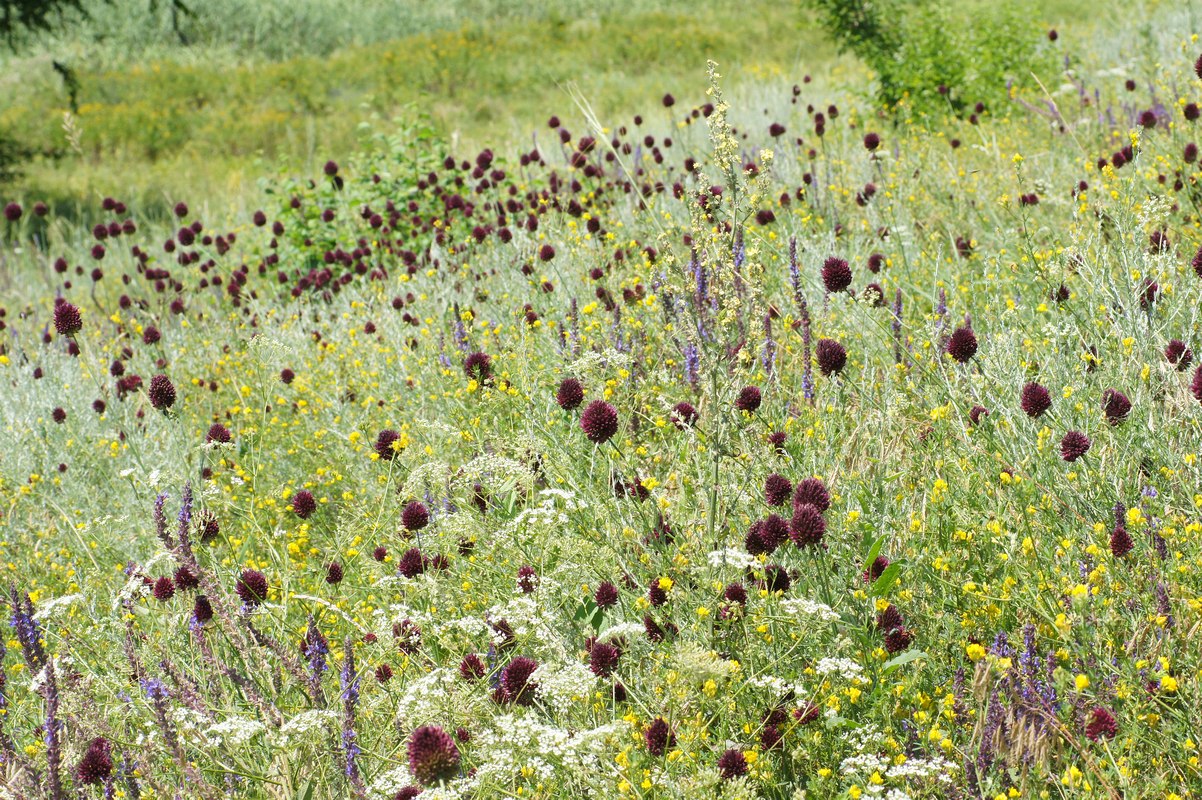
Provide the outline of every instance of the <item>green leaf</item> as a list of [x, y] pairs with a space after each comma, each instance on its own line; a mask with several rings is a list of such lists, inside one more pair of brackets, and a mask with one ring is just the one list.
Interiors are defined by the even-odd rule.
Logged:
[[886, 662], [883, 666], [883, 670], [884, 674], [888, 674], [900, 667], [904, 665], [919, 659], [924, 659], [928, 657], [924, 652], [917, 650], [908, 650], [898, 655]]
[[869, 569], [879, 555], [885, 541], [885, 537], [883, 534], [873, 543], [865, 560], [864, 565], [865, 569]]
[[901, 566], [896, 563], [892, 563], [886, 568], [873, 584], [870, 590], [871, 596], [880, 596], [886, 593], [900, 577]]
[[312, 800], [315, 787], [311, 781], [305, 781], [298, 789], [296, 796], [296, 800]]

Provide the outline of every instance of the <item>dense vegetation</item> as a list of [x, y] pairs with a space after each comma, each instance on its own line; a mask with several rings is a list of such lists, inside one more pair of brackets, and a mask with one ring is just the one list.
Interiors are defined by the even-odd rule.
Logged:
[[[5, 791], [17, 797], [470, 798], [797, 798], [1196, 797], [1202, 613], [1202, 368], [1196, 362], [1202, 270], [1197, 145], [1202, 66], [1189, 8], [1147, 8], [1139, 26], [1016, 24], [1007, 11], [985, 16], [941, 61], [913, 35], [867, 76], [858, 65], [732, 81], [717, 64], [617, 115], [579, 90], [543, 103], [535, 136], [464, 145], [437, 115], [355, 126], [356, 149], [328, 149], [312, 168], [264, 165], [261, 188], [191, 199], [186, 178], [153, 202], [114, 190], [88, 207], [38, 195], [37, 164], [2, 203], [0, 531], [9, 635], [0, 641], [0, 745]], [[514, 60], [555, 8], [537, 5], [496, 28]], [[828, 36], [868, 62], [839, 10], [866, 5], [819, 2]], [[945, 11], [898, 8], [898, 27], [938, 42]], [[383, 28], [321, 62], [347, 71], [391, 34]], [[966, 68], [963, 43], [1013, 35], [1013, 45]], [[146, 167], [145, 140], [116, 130], [110, 141]], [[180, 93], [112, 66], [129, 91]], [[251, 88], [282, 63], [233, 66]], [[682, 20], [670, 6], [632, 11], [630, 20]], [[12, 104], [7, 120], [41, 121], [33, 105]], [[696, 21], [719, 44], [739, 31]], [[205, 43], [203, 17], [179, 29]], [[187, 64], [164, 60], [157, 74], [186, 74]]]

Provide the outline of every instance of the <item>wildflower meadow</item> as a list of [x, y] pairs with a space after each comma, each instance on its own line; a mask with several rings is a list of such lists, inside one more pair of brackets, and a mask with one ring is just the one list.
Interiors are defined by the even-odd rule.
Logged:
[[[255, 189], [193, 199], [183, 187], [143, 208], [119, 183], [71, 208], [38, 195], [36, 180], [0, 188], [0, 606], [0, 798], [330, 800], [647, 799], [1202, 798], [1202, 362], [1202, 119], [1202, 18], [1189, 3], [1152, 3], [1121, 25], [1027, 14], [999, 17], [950, 42], [942, 11], [914, 12], [893, 32], [841, 17], [842, 0], [805, 5], [829, 34], [822, 64], [735, 82], [714, 58], [619, 113], [570, 82], [545, 95], [521, 135], [463, 144], [414, 103], [392, 118], [362, 118], [350, 143], [311, 163], [268, 166]], [[58, 124], [16, 105], [0, 117]]]

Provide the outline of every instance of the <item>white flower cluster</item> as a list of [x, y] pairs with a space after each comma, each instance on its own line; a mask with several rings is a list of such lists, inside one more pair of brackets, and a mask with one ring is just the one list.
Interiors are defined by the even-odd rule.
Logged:
[[449, 687], [453, 686], [456, 679], [456, 672], [449, 668], [438, 668], [410, 684], [397, 704], [397, 722], [404, 727], [415, 727], [436, 717], [438, 713], [445, 705], [450, 696]]
[[785, 696], [791, 693], [797, 696], [801, 696], [807, 693], [802, 683], [792, 683], [771, 675], [755, 675], [747, 678], [746, 683], [755, 687], [770, 690], [776, 695]]
[[821, 675], [838, 674], [846, 680], [862, 679], [863, 671], [860, 665], [854, 661], [844, 658], [821, 658], [815, 666], [815, 671]]
[[890, 767], [887, 773], [888, 777], [898, 779], [914, 779], [919, 780], [933, 778], [946, 782], [951, 782], [953, 773], [958, 770], [957, 765], [947, 759], [937, 756], [929, 759], [921, 758], [909, 759], [903, 763]]
[[598, 641], [609, 642], [629, 637], [636, 640], [645, 634], [645, 627], [642, 623], [622, 622], [613, 625], [601, 632], [598, 636]]
[[[487, 617], [494, 621], [503, 619], [509, 624], [516, 638], [527, 638], [542, 645], [551, 645], [560, 641], [560, 637], [556, 633], [554, 621], [547, 616], [542, 605], [532, 597], [523, 595], [513, 598], [505, 603], [492, 606], [487, 610]], [[504, 637], [494, 630], [492, 634], [494, 644], [500, 645]]]
[[245, 745], [256, 736], [266, 730], [266, 726], [256, 720], [244, 718], [232, 718], [212, 725], [203, 731], [205, 737], [212, 743], [219, 745], [223, 744], [233, 747], [239, 747]]
[[[378, 776], [368, 788], [368, 792], [371, 796], [390, 800], [403, 789], [415, 783], [407, 767], [399, 767]], [[478, 782], [476, 778], [457, 779], [444, 786], [427, 788], [418, 795], [419, 800], [456, 800], [470, 794]]]
[[54, 617], [77, 602], [82, 602], [86, 599], [84, 595], [80, 593], [76, 593], [54, 598], [41, 602], [33, 615], [34, 620], [44, 621]]
[[283, 744], [309, 737], [316, 732], [327, 730], [331, 726], [338, 723], [338, 712], [331, 710], [319, 710], [306, 711], [301, 713], [285, 722], [279, 731]]
[[758, 565], [760, 560], [745, 551], [732, 548], [727, 548], [720, 550], [712, 551], [707, 556], [707, 561], [712, 568], [729, 568], [739, 570], [743, 570]]
[[578, 699], [589, 696], [596, 684], [596, 678], [586, 665], [578, 663], [571, 663], [562, 666], [541, 664], [531, 677], [531, 681], [537, 683], [537, 692], [541, 699], [560, 714], [567, 714]]
[[814, 619], [824, 623], [837, 621], [840, 616], [830, 607], [822, 603], [803, 598], [786, 598], [781, 601], [781, 606], [788, 614]]
[[840, 765], [840, 770], [844, 775], [857, 774], [869, 774], [885, 771], [890, 764], [887, 760], [877, 755], [869, 753], [865, 753], [845, 758]]
[[476, 746], [483, 760], [476, 773], [476, 778], [482, 782], [492, 779], [508, 784], [515, 768], [530, 767], [542, 781], [551, 781], [561, 770], [569, 774], [594, 774], [607, 762], [601, 758], [607, 742], [628, 729], [628, 724], [622, 721], [608, 724], [594, 729], [572, 732], [540, 723], [532, 717], [524, 715], [505, 715], [494, 719], [496, 727], [481, 733]]

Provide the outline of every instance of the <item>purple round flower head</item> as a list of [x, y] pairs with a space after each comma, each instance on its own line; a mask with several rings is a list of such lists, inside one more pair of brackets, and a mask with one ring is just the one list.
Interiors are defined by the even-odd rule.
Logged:
[[773, 448], [777, 455], [784, 455], [785, 451], [784, 446], [788, 439], [788, 434], [783, 431], [773, 431], [767, 438], [768, 442]]
[[530, 594], [534, 592], [538, 584], [538, 577], [537, 573], [533, 567], [528, 565], [524, 565], [518, 569], [517, 580], [517, 584], [520, 590], [525, 594]]
[[339, 583], [343, 580], [344, 574], [343, 567], [337, 562], [332, 562], [327, 565], [327, 570], [325, 578], [325, 582], [331, 585], [335, 585]]
[[1021, 408], [1030, 418], [1037, 418], [1050, 409], [1052, 404], [1050, 395], [1047, 389], [1038, 383], [1030, 382], [1023, 387], [1021, 395]]
[[745, 538], [745, 548], [750, 555], [768, 554], [774, 551], [777, 545], [770, 536], [764, 534], [764, 520], [756, 520], [749, 528]]
[[288, 368], [281, 369], [280, 378], [281, 382], [287, 385], [292, 383], [295, 378], [295, 374], [294, 371]]
[[291, 502], [292, 508], [295, 514], [302, 519], [308, 519], [317, 509], [317, 503], [312, 493], [307, 490], [299, 490], [293, 497]]
[[720, 776], [725, 780], [729, 780], [746, 775], [748, 771], [748, 764], [742, 751], [732, 748], [726, 750], [719, 758], [717, 764]]
[[764, 579], [761, 585], [770, 592], [786, 592], [790, 589], [792, 580], [787, 569], [780, 565], [776, 564], [770, 564], [764, 567]]
[[491, 377], [491, 372], [492, 368], [491, 357], [480, 351], [476, 351], [469, 355], [465, 360], [463, 367], [464, 373], [469, 379], [473, 379], [481, 383], [487, 382]]
[[252, 608], [260, 604], [267, 599], [268, 591], [268, 582], [263, 573], [252, 569], [248, 569], [243, 571], [236, 585], [236, 592], [245, 605]]
[[736, 399], [734, 405], [737, 410], [752, 413], [756, 411], [760, 407], [762, 400], [762, 394], [760, 389], [755, 386], [747, 386], [742, 389]]
[[1169, 363], [1175, 366], [1178, 371], [1184, 371], [1192, 363], [1193, 357], [1192, 351], [1180, 340], [1174, 339], [1169, 342], [1164, 351], [1164, 354]]
[[830, 257], [825, 262], [821, 274], [824, 285], [828, 292], [833, 293], [844, 291], [850, 286], [852, 279], [852, 273], [847, 261], [836, 257]]
[[977, 338], [970, 327], [957, 327], [947, 342], [946, 351], [952, 358], [961, 363], [966, 363], [976, 354], [978, 347]]
[[1132, 409], [1132, 405], [1127, 397], [1122, 393], [1113, 389], [1107, 389], [1103, 394], [1103, 401], [1102, 406], [1107, 422], [1111, 425], [1118, 425], [1126, 419]]
[[393, 445], [401, 439], [399, 432], [391, 429], [386, 429], [379, 432], [377, 439], [373, 446], [376, 453], [380, 459], [387, 461], [392, 461], [397, 452]]
[[23, 213], [22, 207], [17, 202], [9, 202], [4, 209], [4, 217], [10, 222], [17, 222], [21, 217]]
[[878, 579], [890, 563], [889, 559], [884, 556], [878, 555], [870, 565], [863, 571], [862, 576], [865, 583], [872, 583]]
[[500, 698], [506, 703], [516, 703], [520, 705], [531, 705], [533, 697], [537, 684], [531, 682], [530, 678], [539, 666], [537, 662], [527, 657], [517, 656], [505, 667], [500, 676]]
[[231, 433], [225, 426], [220, 423], [213, 423], [208, 430], [205, 437], [205, 443], [229, 444], [231, 440]]
[[81, 315], [78, 307], [67, 301], [61, 299], [55, 303], [54, 314], [54, 323], [57, 333], [64, 337], [73, 337], [82, 329]]
[[213, 616], [213, 610], [209, 601], [205, 595], [198, 595], [194, 603], [193, 616], [199, 625], [203, 625], [209, 622]]
[[1118, 723], [1110, 711], [1101, 707], [1095, 707], [1092, 711], [1085, 729], [1085, 735], [1091, 741], [1096, 741], [1101, 738], [1112, 739], [1118, 734]]
[[886, 609], [878, 614], [876, 620], [877, 629], [886, 633], [904, 626], [904, 620], [900, 612], [895, 605], [890, 604]]
[[979, 424], [982, 417], [989, 415], [989, 411], [985, 407], [978, 405], [974, 405], [969, 412], [969, 417], [972, 424], [975, 425]]
[[846, 350], [840, 343], [834, 340], [823, 338], [818, 341], [815, 349], [815, 353], [818, 365], [823, 375], [828, 376], [839, 373], [844, 368], [847, 358]]
[[608, 677], [616, 669], [621, 653], [617, 647], [604, 642], [595, 642], [590, 651], [589, 664], [590, 672], [599, 677]]
[[672, 414], [672, 421], [678, 429], [683, 430], [687, 427], [694, 427], [699, 419], [699, 414], [694, 406], [687, 402], [680, 402], [673, 407]]
[[1061, 455], [1064, 461], [1069, 462], [1073, 462], [1085, 454], [1091, 448], [1091, 443], [1089, 439], [1085, 434], [1078, 431], [1070, 431], [1061, 439]]
[[568, 411], [574, 410], [582, 403], [584, 396], [584, 388], [581, 382], [575, 378], [566, 378], [561, 382], [556, 393], [556, 402], [563, 410]]
[[823, 481], [817, 478], [806, 478], [799, 482], [794, 490], [793, 501], [795, 508], [806, 503], [815, 507], [823, 514], [830, 507], [830, 498], [829, 493]]
[[667, 591], [661, 587], [658, 582], [653, 582], [648, 591], [648, 601], [652, 606], [657, 607], [664, 605], [668, 599]]
[[1202, 403], [1202, 364], [1196, 369], [1190, 388], [1191, 392], [1197, 401]]
[[886, 650], [890, 654], [895, 654], [903, 651], [910, 647], [914, 638], [912, 632], [902, 626], [893, 629], [886, 634], [884, 642]]
[[175, 587], [170, 577], [162, 576], [157, 579], [154, 583], [153, 590], [153, 595], [155, 599], [161, 602], [169, 601], [175, 595]]
[[792, 540], [797, 547], [816, 545], [820, 543], [825, 533], [826, 527], [825, 521], [817, 507], [807, 503], [795, 506], [795, 511], [789, 527]]
[[92, 740], [76, 768], [75, 774], [78, 781], [85, 785], [97, 785], [103, 782], [112, 775], [113, 763], [111, 755], [111, 744], [104, 737], [97, 737]]
[[158, 374], [151, 378], [148, 390], [148, 395], [152, 406], [160, 411], [164, 411], [172, 406], [176, 400], [176, 390], [170, 379], [166, 375]]
[[416, 800], [423, 791], [421, 787], [411, 785], [404, 787], [397, 792], [391, 800]]
[[487, 674], [487, 667], [484, 661], [475, 653], [468, 653], [461, 661], [458, 671], [462, 679], [466, 681], [471, 682], [481, 679]]
[[612, 582], [604, 581], [599, 585], [594, 594], [594, 601], [599, 608], [607, 608], [616, 604], [619, 598], [618, 588]]
[[[675, 105], [675, 98], [669, 93], [664, 95], [662, 99], [662, 103], [665, 108], [670, 108]], [[1200, 77], [1202, 77], [1202, 73], [1200, 73]]]
[[1113, 556], [1120, 558], [1124, 556], [1132, 550], [1134, 546], [1133, 540], [1127, 530], [1122, 525], [1116, 525], [1111, 534], [1109, 541], [1109, 548]]
[[602, 444], [609, 440], [618, 430], [618, 417], [617, 410], [611, 405], [601, 400], [594, 400], [585, 409], [581, 417], [581, 426], [589, 440], [595, 444]]
[[871, 152], [877, 150], [881, 143], [879, 135], [873, 132], [870, 132], [864, 136], [863, 143], [866, 149]]
[[458, 774], [460, 765], [460, 754], [453, 738], [440, 727], [431, 725], [420, 727], [413, 731], [408, 741], [407, 750], [410, 771], [418, 782], [426, 786], [434, 786], [451, 779]]
[[538, 256], [541, 261], [546, 262], [552, 260], [555, 256], [555, 250], [553, 246], [549, 244], [543, 244], [538, 251]]
[[199, 587], [199, 579], [187, 566], [180, 566], [175, 572], [173, 578], [175, 587], [181, 590], [193, 590]]
[[661, 717], [656, 717], [644, 732], [644, 739], [648, 752], [653, 756], [658, 758], [664, 756], [669, 749], [675, 747], [676, 739], [674, 733], [666, 721]]
[[1195, 74], [1202, 80], [1202, 56], [1201, 54], [1195, 62], [1194, 67]]
[[773, 473], [768, 476], [765, 481], [765, 499], [768, 504], [772, 506], [779, 506], [785, 503], [789, 498], [793, 491], [793, 485], [788, 479], [778, 474]]
[[411, 579], [419, 575], [424, 573], [427, 561], [419, 549], [415, 548], [409, 548], [402, 556], [398, 564], [398, 572], [407, 578]]
[[429, 521], [429, 513], [425, 505], [419, 501], [414, 500], [407, 504], [402, 511], [402, 525], [406, 530], [411, 532], [420, 530], [426, 527]]
[[207, 543], [215, 539], [220, 533], [220, 525], [216, 517], [211, 512], [205, 511], [201, 518], [200, 525], [200, 533], [202, 543]]

